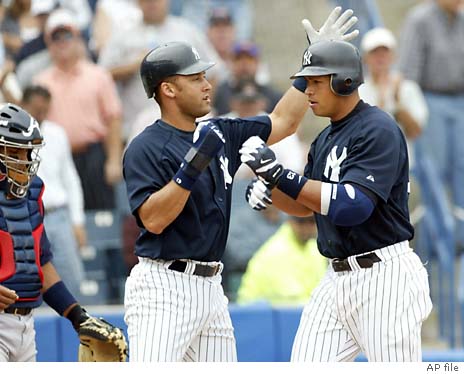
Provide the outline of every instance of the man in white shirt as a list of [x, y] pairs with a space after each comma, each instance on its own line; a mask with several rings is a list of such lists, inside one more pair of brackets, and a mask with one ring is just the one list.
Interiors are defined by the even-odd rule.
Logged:
[[392, 69], [395, 62], [396, 39], [390, 30], [383, 28], [373, 28], [365, 34], [361, 42], [361, 47], [364, 62], [367, 68], [367, 74], [364, 84], [359, 87], [359, 95], [365, 102], [377, 106], [393, 116], [401, 127], [407, 139], [411, 168], [414, 164], [414, 156], [413, 141], [421, 134], [422, 129], [428, 118], [428, 108], [421, 89], [416, 82], [402, 78], [400, 74]]
[[46, 88], [39, 86], [27, 86], [23, 94], [22, 107], [34, 117], [39, 123], [44, 137], [45, 143], [40, 155], [42, 160], [38, 173], [46, 186], [43, 197], [45, 211], [44, 224], [49, 239], [52, 246], [53, 258], [52, 262], [72, 294], [80, 295], [80, 286], [85, 277], [84, 266], [78, 249], [86, 245], [85, 217], [84, 212], [83, 194], [80, 180], [74, 165], [67, 135], [61, 126], [46, 120], [51, 98], [50, 92]]

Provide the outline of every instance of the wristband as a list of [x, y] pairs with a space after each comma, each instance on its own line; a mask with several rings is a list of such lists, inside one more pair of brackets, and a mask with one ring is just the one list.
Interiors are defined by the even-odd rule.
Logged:
[[293, 87], [294, 87], [301, 92], [304, 93], [307, 87], [307, 83], [305, 78], [303, 77], [297, 77], [293, 82]]
[[308, 179], [289, 169], [285, 169], [282, 175], [279, 180], [277, 187], [280, 190], [295, 200], [296, 200], [301, 190]]
[[59, 281], [52, 286], [43, 293], [43, 300], [53, 309], [60, 315], [63, 315], [64, 311], [71, 305], [77, 302], [73, 295], [69, 291], [63, 282]]
[[177, 172], [173, 177], [173, 181], [183, 188], [187, 190], [191, 191], [196, 181], [199, 174], [201, 173], [197, 172], [197, 175], [193, 175], [195, 174], [188, 172], [195, 170], [192, 168], [188, 166], [190, 165], [186, 164], [181, 166]]

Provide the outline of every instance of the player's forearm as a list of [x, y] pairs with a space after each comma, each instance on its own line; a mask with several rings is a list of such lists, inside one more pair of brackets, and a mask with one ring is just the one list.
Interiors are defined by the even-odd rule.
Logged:
[[293, 87], [290, 87], [280, 100], [270, 115], [272, 126], [271, 134], [268, 140], [267, 144], [271, 145], [296, 132], [296, 131], [308, 108], [309, 108], [307, 96], [305, 94]]
[[190, 191], [183, 188], [173, 181], [171, 181], [160, 190], [152, 194], [139, 209], [138, 213], [141, 220], [147, 230], [156, 234], [161, 234], [179, 215], [183, 210], [190, 195]]
[[279, 209], [288, 214], [294, 216], [302, 217], [311, 215], [313, 211], [299, 202], [294, 200], [284, 193], [277, 188], [272, 190], [272, 204]]

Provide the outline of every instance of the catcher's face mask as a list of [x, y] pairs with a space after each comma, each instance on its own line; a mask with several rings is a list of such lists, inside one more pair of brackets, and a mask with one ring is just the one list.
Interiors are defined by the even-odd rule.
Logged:
[[42, 141], [38, 140], [35, 144], [23, 144], [11, 142], [4, 140], [0, 140], [0, 162], [3, 164], [7, 178], [9, 187], [9, 193], [17, 198], [21, 198], [25, 196], [29, 187], [31, 179], [36, 175], [40, 162], [40, 157], [38, 153], [42, 145]]

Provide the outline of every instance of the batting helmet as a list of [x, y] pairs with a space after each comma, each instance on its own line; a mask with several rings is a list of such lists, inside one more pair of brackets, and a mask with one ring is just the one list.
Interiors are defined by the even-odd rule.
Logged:
[[307, 76], [314, 76], [331, 75], [331, 89], [336, 95], [347, 96], [353, 92], [364, 82], [362, 68], [362, 62], [360, 54], [357, 48], [348, 42], [331, 40], [333, 41], [321, 41], [310, 45], [303, 54], [301, 70], [292, 76], [291, 79]]
[[[36, 175], [40, 162], [40, 158], [38, 152], [43, 144], [43, 139], [38, 122], [24, 110], [18, 106], [11, 104], [7, 104], [0, 108], [0, 171], [7, 179], [10, 193], [16, 197], [21, 198], [26, 195], [31, 179]], [[17, 150], [27, 150], [22, 156]]]
[[149, 52], [142, 61], [140, 69], [140, 73], [144, 88], [148, 98], [153, 97], [156, 87], [167, 77], [175, 75], [190, 75], [199, 73], [205, 71], [216, 63], [201, 61], [197, 50], [192, 46], [183, 42], [170, 42], [158, 46]]

